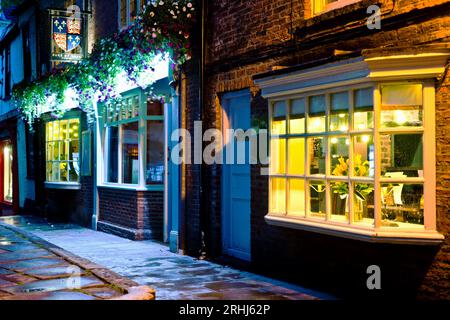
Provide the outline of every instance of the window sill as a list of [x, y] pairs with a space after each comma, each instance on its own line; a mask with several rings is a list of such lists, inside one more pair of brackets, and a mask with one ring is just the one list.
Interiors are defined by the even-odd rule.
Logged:
[[313, 232], [350, 239], [368, 242], [377, 243], [403, 244], [426, 245], [440, 245], [445, 239], [445, 237], [437, 232], [433, 231], [414, 232], [412, 231], [389, 231], [385, 230], [377, 231], [346, 226], [344, 225], [326, 224], [322, 222], [307, 220], [303, 220], [292, 218], [288, 218], [284, 216], [274, 215], [269, 214], [265, 216], [266, 222], [270, 225], [295, 229]]
[[49, 182], [45, 182], [45, 188], [48, 189], [53, 189], [72, 190], [80, 190], [81, 188], [81, 184], [79, 183], [65, 183]]
[[138, 186], [129, 185], [125, 185], [105, 184], [99, 184], [98, 187], [101, 188], [105, 188], [122, 190], [139, 191], [164, 191], [164, 185], [159, 185], [142, 187]]

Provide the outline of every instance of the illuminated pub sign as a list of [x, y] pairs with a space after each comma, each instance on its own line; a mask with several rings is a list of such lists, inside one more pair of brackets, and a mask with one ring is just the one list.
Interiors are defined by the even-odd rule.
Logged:
[[57, 62], [74, 62], [82, 59], [85, 55], [85, 31], [84, 20], [82, 16], [76, 17], [72, 16], [70, 17], [62, 15], [51, 15], [51, 60]]

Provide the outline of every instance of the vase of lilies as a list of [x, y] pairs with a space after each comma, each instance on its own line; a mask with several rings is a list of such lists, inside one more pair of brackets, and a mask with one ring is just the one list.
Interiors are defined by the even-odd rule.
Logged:
[[[365, 212], [367, 211], [367, 198], [374, 190], [372, 184], [356, 183], [353, 191], [355, 196], [354, 209], [354, 221], [358, 222], [362, 220]], [[363, 161], [361, 154], [356, 154], [353, 161], [354, 171], [354, 177], [368, 177], [370, 173], [370, 165], [368, 161]], [[337, 195], [341, 201], [346, 201], [349, 195], [348, 182], [337, 182], [332, 186], [333, 193]], [[332, 173], [335, 176], [348, 176], [348, 170], [350, 166], [350, 159], [345, 160], [343, 156], [338, 159], [339, 163], [335, 167]]]

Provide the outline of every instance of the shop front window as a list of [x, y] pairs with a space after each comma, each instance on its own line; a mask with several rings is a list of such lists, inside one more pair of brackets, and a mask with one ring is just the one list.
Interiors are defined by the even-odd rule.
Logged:
[[80, 130], [80, 123], [78, 118], [73, 119], [61, 120], [46, 122], [46, 181], [50, 183], [78, 183], [80, 171], [80, 150], [79, 140]]
[[[338, 89], [270, 103], [271, 113], [269, 216], [293, 218], [302, 221], [316, 221], [326, 224], [353, 226], [357, 228], [383, 228], [419, 231], [424, 229], [425, 223], [424, 156], [424, 134], [426, 129], [424, 125], [424, 87], [422, 83], [402, 83]], [[377, 122], [375, 104], [379, 105]]]
[[104, 180], [105, 184], [126, 185], [144, 188], [154, 186], [160, 186], [164, 184], [165, 170], [165, 138], [164, 105], [159, 101], [149, 101], [141, 89], [135, 89], [123, 94], [122, 103], [104, 108], [105, 136], [105, 175]]

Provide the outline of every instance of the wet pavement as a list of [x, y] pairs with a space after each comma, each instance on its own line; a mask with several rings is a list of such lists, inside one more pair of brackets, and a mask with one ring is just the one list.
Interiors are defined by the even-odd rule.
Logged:
[[[304, 288], [213, 263], [171, 253], [168, 247], [162, 244], [150, 241], [135, 242], [115, 236], [69, 224], [52, 223], [38, 217], [1, 217], [0, 221], [19, 227], [51, 243], [77, 255], [105, 267], [142, 285], [152, 286], [156, 291], [156, 300], [301, 300], [334, 299], [331, 296]], [[60, 266], [56, 266], [46, 260], [40, 261], [36, 259], [40, 265], [44, 264], [46, 271], [28, 271], [27, 276], [43, 279], [51, 278], [53, 273], [60, 274], [65, 272]], [[82, 291], [84, 295], [93, 296], [99, 298], [108, 296], [108, 292], [95, 293], [95, 283], [90, 283], [90, 277], [84, 278], [87, 286], [94, 286], [94, 291]], [[26, 265], [17, 261], [15, 266], [19, 271], [26, 272]], [[60, 283], [46, 283], [46, 285], [60, 291]], [[27, 253], [29, 257], [34, 258], [40, 254]], [[24, 285], [23, 289], [33, 289], [33, 285]], [[2, 234], [0, 228], [0, 250], [4, 250], [1, 244]], [[0, 279], [4, 279], [1, 272], [0, 264]], [[25, 241], [20, 246], [28, 246]], [[88, 298], [83, 296], [79, 298]]]
[[60, 256], [55, 254], [48, 248], [32, 241], [21, 234], [0, 225], [0, 300], [97, 300], [113, 298], [122, 296], [122, 293], [109, 283], [89, 274], [89, 271], [64, 259]]

